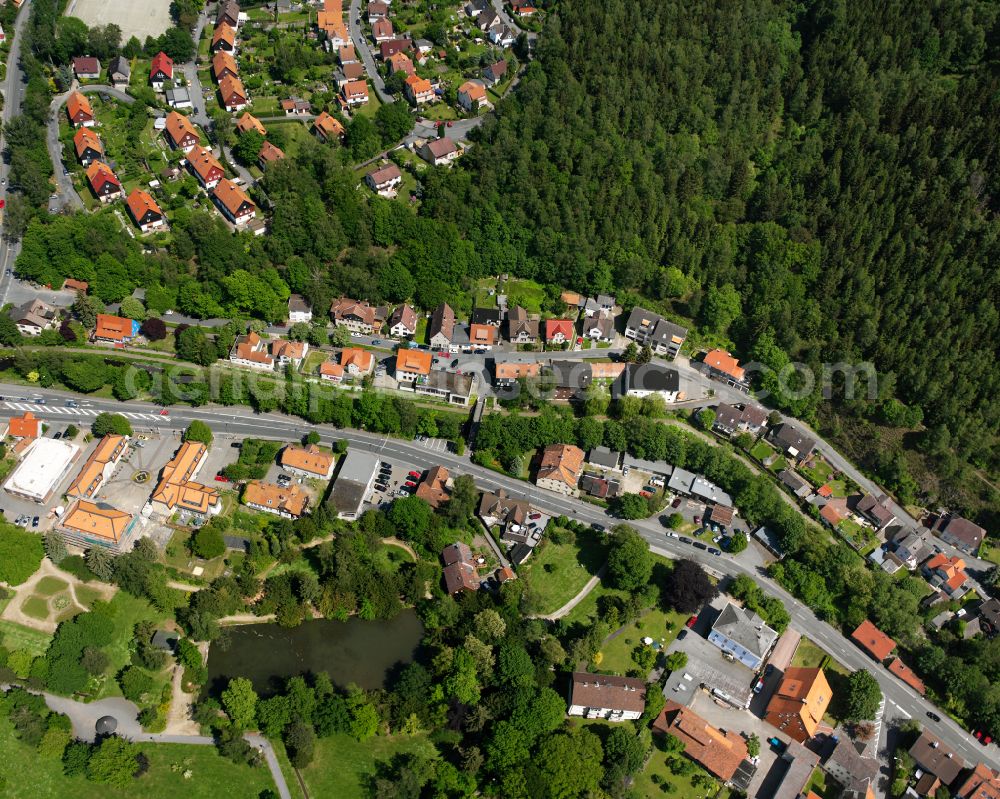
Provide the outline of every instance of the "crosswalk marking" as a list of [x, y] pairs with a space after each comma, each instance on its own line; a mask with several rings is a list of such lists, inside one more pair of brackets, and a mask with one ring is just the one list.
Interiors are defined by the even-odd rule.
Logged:
[[[3, 406], [9, 409], [21, 411], [30, 411], [36, 414], [68, 415], [81, 416], [97, 416], [101, 411], [91, 408], [42, 405], [28, 402], [3, 401]], [[157, 414], [137, 412], [118, 411], [125, 417], [134, 420], [156, 420], [161, 417]]]

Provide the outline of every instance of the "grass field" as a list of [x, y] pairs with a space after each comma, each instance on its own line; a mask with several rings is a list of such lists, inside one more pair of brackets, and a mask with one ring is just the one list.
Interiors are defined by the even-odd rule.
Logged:
[[697, 788], [692, 783], [692, 778], [697, 774], [708, 774], [700, 767], [689, 775], [674, 775], [667, 764], [668, 758], [657, 745], [661, 736], [654, 736], [654, 749], [645, 769], [637, 775], [633, 786], [638, 795], [652, 799], [656, 797], [671, 797], [671, 799], [703, 799], [709, 796], [715, 796], [720, 787], [714, 781], [710, 788]]
[[239, 766], [217, 754], [215, 747], [177, 744], [144, 744], [140, 747], [150, 761], [150, 770], [126, 789], [119, 789], [93, 783], [82, 777], [65, 777], [60, 760], [39, 757], [36, 751], [16, 740], [10, 722], [4, 717], [0, 722], [0, 746], [5, 754], [0, 774], [7, 779], [3, 796], [9, 799], [45, 799], [72, 796], [76, 799], [124, 799], [128, 797], [145, 796], [161, 799], [214, 799], [220, 796], [257, 797], [263, 789], [275, 787], [267, 769]]
[[750, 454], [760, 462], [764, 462], [769, 457], [775, 453], [775, 449], [761, 439], [750, 449]]
[[8, 621], [0, 621], [0, 641], [6, 649], [28, 651], [35, 655], [45, 654], [52, 636], [46, 633], [19, 625]]
[[31, 595], [22, 602], [21, 609], [26, 615], [32, 618], [45, 621], [48, 617], [49, 613], [49, 608], [48, 601], [42, 597]]
[[313, 797], [335, 797], [339, 799], [362, 799], [370, 795], [366, 783], [376, 772], [377, 764], [386, 762], [399, 753], [420, 753], [431, 755], [436, 751], [425, 735], [411, 736], [376, 737], [361, 744], [348, 735], [338, 734], [316, 741], [316, 755], [312, 764], [300, 772], [306, 785], [309, 795]]
[[847, 696], [847, 679], [851, 672], [848, 668], [830, 656], [809, 639], [801, 638], [791, 662], [792, 666], [811, 668], [822, 667], [833, 693], [833, 699], [823, 719], [832, 726], [836, 726], [844, 718], [845, 710], [843, 704]]
[[649, 637], [667, 647], [672, 643], [680, 629], [682, 629], [688, 616], [672, 611], [663, 611], [659, 609], [653, 609], [644, 614], [638, 621], [630, 623], [618, 636], [603, 645], [601, 651], [602, 658], [599, 666], [602, 671], [608, 671], [624, 675], [629, 670], [637, 667], [630, 654], [644, 637]]
[[558, 544], [546, 537], [522, 571], [532, 605], [536, 612], [544, 614], [553, 612], [572, 599], [597, 572], [606, 559], [607, 548], [595, 531], [587, 530], [576, 535], [576, 543]]
[[45, 576], [38, 581], [35, 587], [36, 593], [45, 596], [51, 596], [60, 592], [68, 588], [68, 584], [64, 581], [58, 578], [50, 576]]
[[[147, 620], [156, 623], [166, 620], [168, 616], [154, 608], [148, 601], [134, 597], [120, 590], [109, 603], [112, 612], [111, 617], [114, 624], [114, 636], [111, 644], [104, 649], [111, 661], [109, 673], [113, 674], [130, 662], [135, 626], [139, 621]], [[105, 679], [94, 699], [122, 695], [116, 680]], [[169, 679], [169, 672], [164, 671], [153, 675], [155, 684], [152, 694], [156, 696], [162, 687]]]
[[799, 472], [812, 484], [817, 487], [821, 487], [828, 482], [833, 472], [833, 468], [824, 460], [817, 458], [812, 466], [808, 467], [804, 465], [799, 467]]
[[540, 313], [546, 297], [544, 287], [532, 280], [513, 279], [508, 281], [504, 287], [508, 298], [508, 307], [522, 306], [530, 313]]

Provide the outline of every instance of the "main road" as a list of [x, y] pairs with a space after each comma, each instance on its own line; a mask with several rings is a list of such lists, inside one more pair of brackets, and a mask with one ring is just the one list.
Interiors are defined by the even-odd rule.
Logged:
[[[21, 414], [26, 407], [47, 422], [64, 421], [82, 422], [102, 411], [133, 414], [142, 419], [141, 428], [180, 430], [196, 419], [208, 423], [219, 437], [245, 438], [262, 437], [295, 440], [314, 430], [328, 442], [342, 440], [354, 448], [423, 468], [442, 465], [454, 474], [469, 474], [481, 489], [503, 490], [526, 499], [543, 512], [571, 517], [585, 523], [609, 526], [617, 521], [599, 508], [574, 498], [561, 496], [472, 463], [469, 456], [430, 449], [419, 443], [354, 429], [337, 429], [327, 425], [316, 426], [280, 413], [256, 414], [244, 407], [171, 407], [165, 416], [156, 405], [140, 402], [121, 403], [102, 399], [88, 399], [87, 407], [68, 408], [63, 404], [69, 394], [55, 390], [26, 388], [20, 385], [0, 384], [0, 418]], [[896, 708], [900, 717], [918, 719], [971, 763], [983, 761], [1000, 768], [1000, 752], [995, 745], [983, 747], [950, 718], [941, 713], [942, 721], [935, 722], [927, 714], [938, 711], [933, 704], [887, 671], [767, 576], [760, 566], [746, 563], [738, 557], [714, 556], [671, 538], [654, 518], [628, 522], [639, 531], [655, 553], [668, 557], [692, 559], [720, 576], [750, 575], [765, 591], [781, 599], [791, 615], [793, 625], [833, 657], [853, 670], [867, 669], [877, 678], [889, 706]], [[29, 397], [44, 397], [46, 404], [31, 404]]]

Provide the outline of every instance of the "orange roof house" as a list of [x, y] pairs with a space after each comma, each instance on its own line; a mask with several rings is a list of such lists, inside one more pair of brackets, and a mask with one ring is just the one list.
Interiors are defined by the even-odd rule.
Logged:
[[544, 333], [546, 342], [557, 342], [572, 341], [574, 336], [574, 324], [571, 320], [565, 319], [550, 319], [545, 321], [544, 326]]
[[328, 360], [321, 363], [319, 367], [319, 374], [321, 378], [337, 383], [342, 380], [344, 373], [343, 367], [332, 361]]
[[103, 201], [112, 199], [122, 193], [121, 183], [111, 168], [101, 161], [94, 161], [90, 163], [86, 170], [88, 181], [94, 193]]
[[333, 139], [340, 139], [345, 133], [345, 128], [337, 119], [324, 110], [313, 122], [313, 130], [319, 137], [325, 141]]
[[41, 421], [30, 411], [26, 411], [22, 416], [11, 417], [9, 421], [8, 431], [8, 435], [14, 438], [31, 439], [37, 438], [39, 434]]
[[983, 763], [978, 763], [971, 774], [960, 787], [956, 795], [962, 799], [1000, 799], [1000, 772], [995, 771]]
[[111, 474], [115, 466], [124, 454], [128, 440], [125, 436], [109, 434], [103, 437], [74, 480], [66, 491], [66, 495], [87, 498], [93, 497]]
[[283, 488], [275, 484], [255, 480], [247, 483], [242, 498], [243, 503], [253, 508], [288, 518], [298, 518], [304, 515], [310, 499], [310, 495], [298, 485], [294, 483], [287, 488]]
[[65, 290], [70, 290], [86, 294], [89, 289], [89, 283], [71, 278], [66, 278], [62, 287]]
[[93, 109], [88, 99], [82, 93], [75, 91], [68, 96], [66, 103], [67, 113], [71, 123], [78, 127], [81, 126], [89, 126], [94, 124], [95, 118]]
[[932, 586], [949, 595], [958, 591], [966, 584], [968, 577], [964, 569], [966, 565], [962, 558], [955, 556], [949, 556], [942, 553], [937, 553], [923, 565], [922, 569]]
[[370, 351], [359, 348], [344, 348], [340, 354], [340, 365], [344, 370], [350, 374], [367, 374], [372, 368], [374, 364], [374, 356]]
[[420, 77], [414, 74], [410, 74], [404, 82], [404, 92], [411, 104], [418, 105], [422, 103], [428, 102], [434, 99], [434, 93], [433, 88], [429, 80]]
[[280, 464], [291, 471], [296, 471], [311, 477], [320, 477], [328, 480], [332, 475], [336, 460], [332, 453], [326, 452], [315, 445], [310, 445], [304, 448], [293, 446], [287, 446], [281, 451]]
[[266, 137], [267, 132], [265, 127], [258, 119], [248, 112], [245, 112], [240, 118], [236, 124], [236, 128], [239, 133], [244, 133], [250, 130], [254, 130]]
[[404, 348], [397, 350], [395, 371], [397, 379], [407, 380], [411, 381], [420, 376], [425, 376], [430, 373], [433, 357], [431, 352], [415, 349]]
[[269, 141], [265, 141], [258, 155], [259, 166], [263, 169], [268, 164], [282, 160], [286, 157], [283, 151]]
[[229, 357], [230, 361], [253, 368], [266, 369], [274, 369], [274, 359], [268, 351], [265, 343], [257, 333], [251, 330], [248, 334], [237, 336]]
[[922, 696], [926, 694], [926, 688], [923, 682], [910, 667], [903, 663], [899, 657], [895, 657], [888, 666], [888, 670], [909, 686], [913, 688]]
[[213, 188], [224, 176], [224, 171], [222, 166], [209, 149], [198, 146], [192, 149], [188, 155], [188, 162], [197, 179], [206, 188]]
[[369, 92], [366, 80], [347, 81], [342, 90], [342, 96], [344, 101], [349, 105], [354, 105], [367, 103], [369, 99]]
[[814, 736], [831, 701], [832, 691], [822, 669], [818, 668], [801, 668], [793, 667], [787, 669], [778, 688], [772, 696], [767, 706], [765, 720], [773, 726], [801, 743]]
[[469, 334], [470, 344], [474, 347], [478, 348], [483, 347], [492, 347], [496, 344], [497, 332], [497, 328], [489, 324], [471, 324]]
[[392, 74], [398, 71], [402, 71], [411, 76], [415, 75], [415, 68], [413, 62], [406, 53], [400, 52], [390, 56], [386, 60], [390, 74]]
[[133, 515], [102, 503], [96, 503], [81, 499], [73, 504], [59, 522], [60, 529], [77, 542], [93, 542], [108, 546], [117, 547], [127, 535], [134, 521]]
[[852, 640], [876, 660], [880, 662], [889, 656], [896, 646], [895, 641], [885, 634], [866, 618], [851, 635]]
[[151, 195], [145, 190], [136, 188], [127, 197], [126, 202], [130, 215], [143, 232], [152, 227], [162, 226], [164, 219], [162, 211]]
[[194, 126], [186, 116], [176, 111], [171, 111], [166, 118], [166, 135], [174, 148], [187, 151], [199, 144], [200, 138]]
[[100, 137], [90, 128], [86, 127], [80, 127], [74, 136], [74, 144], [76, 153], [79, 160], [86, 166], [90, 161], [103, 158], [105, 153]]
[[233, 111], [238, 110], [248, 104], [247, 92], [239, 77], [232, 75], [226, 74], [219, 80], [219, 92], [222, 104], [227, 110]]
[[175, 455], [163, 468], [160, 481], [153, 492], [151, 499], [154, 509], [164, 514], [169, 514], [177, 510], [184, 510], [199, 514], [216, 513], [221, 509], [218, 491], [213, 487], [204, 485], [193, 480], [207, 453], [207, 449], [203, 443], [190, 441], [182, 443]]
[[447, 488], [447, 482], [449, 478], [449, 471], [444, 467], [439, 465], [431, 468], [417, 487], [415, 495], [424, 500], [434, 508], [438, 508], [449, 499], [449, 492]]
[[226, 76], [238, 77], [238, 66], [232, 54], [224, 50], [220, 50], [212, 57], [212, 67], [213, 75], [218, 83]]
[[227, 24], [221, 23], [215, 27], [210, 47], [210, 51], [214, 53], [221, 49], [230, 52], [234, 52], [236, 45], [236, 31]]
[[543, 450], [535, 481], [537, 486], [564, 493], [574, 493], [582, 472], [582, 468], [585, 457], [584, 452], [577, 446], [566, 444], [554, 444], [548, 446]]
[[696, 713], [672, 700], [667, 700], [663, 709], [653, 724], [653, 730], [658, 733], [672, 735], [684, 743], [684, 754], [703, 766], [706, 770], [721, 780], [728, 782], [734, 777], [741, 764], [748, 756], [746, 743], [738, 733], [730, 730], [722, 731], [712, 726]]
[[737, 382], [743, 382], [745, 378], [745, 370], [739, 366], [738, 360], [727, 352], [720, 349], [714, 349], [706, 354], [704, 362], [714, 373]]
[[836, 528], [846, 517], [846, 506], [842, 507], [841, 503], [831, 500], [821, 508], [820, 513], [821, 518], [825, 521], [832, 527]]
[[242, 188], [233, 181], [225, 178], [220, 180], [213, 190], [212, 197], [216, 204], [227, 218], [235, 224], [244, 224], [255, 216], [256, 208]]
[[494, 376], [496, 381], [510, 382], [521, 378], [536, 377], [540, 374], [541, 366], [540, 362], [536, 361], [516, 361], [504, 362], [496, 361], [494, 367]]
[[139, 324], [133, 320], [108, 314], [98, 314], [96, 318], [96, 325], [94, 335], [94, 339], [120, 343], [128, 341], [137, 336]]

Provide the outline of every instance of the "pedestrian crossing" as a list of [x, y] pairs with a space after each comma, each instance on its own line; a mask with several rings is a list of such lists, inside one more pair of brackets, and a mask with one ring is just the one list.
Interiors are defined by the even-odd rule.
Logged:
[[[4, 401], [3, 406], [8, 409], [22, 411], [30, 411], [37, 415], [51, 414], [59, 416], [72, 417], [96, 417], [101, 411], [92, 408], [76, 407], [69, 407], [50, 405], [43, 405], [27, 402], [18, 402]], [[131, 420], [157, 420], [161, 417], [157, 414], [115, 411], [121, 415]]]

